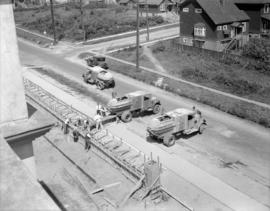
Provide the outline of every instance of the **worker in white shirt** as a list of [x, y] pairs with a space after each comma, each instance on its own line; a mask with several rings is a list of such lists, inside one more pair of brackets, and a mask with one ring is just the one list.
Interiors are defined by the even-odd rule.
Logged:
[[100, 113], [99, 113], [94, 116], [94, 120], [96, 123], [96, 129], [99, 130], [103, 128], [102, 121], [102, 115], [101, 117]]

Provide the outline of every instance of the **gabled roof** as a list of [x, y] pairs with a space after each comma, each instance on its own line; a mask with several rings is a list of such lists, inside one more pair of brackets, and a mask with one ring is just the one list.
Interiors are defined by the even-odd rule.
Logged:
[[247, 14], [243, 11], [239, 10], [235, 4], [230, 0], [223, 0], [223, 4], [220, 4], [220, 0], [197, 0], [198, 3], [208, 15], [216, 25], [222, 24], [235, 22], [238, 21], [246, 21], [250, 19]]
[[[154, 5], [159, 5], [165, 0], [139, 0], [139, 4], [143, 4]], [[170, 2], [172, 2], [172, 0], [167, 0]]]
[[121, 4], [119, 3], [124, 3], [133, 2], [134, 4], [134, 0], [121, 0], [117, 3]]
[[234, 3], [239, 4], [263, 4], [270, 3], [270, 0], [233, 0]]

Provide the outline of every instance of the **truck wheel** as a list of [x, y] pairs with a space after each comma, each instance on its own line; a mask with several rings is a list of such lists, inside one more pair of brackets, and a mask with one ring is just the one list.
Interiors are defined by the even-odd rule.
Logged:
[[164, 145], [168, 147], [170, 147], [174, 145], [175, 143], [175, 137], [176, 136], [172, 135], [168, 137], [164, 137], [163, 142]]
[[199, 134], [202, 134], [205, 129], [206, 129], [206, 125], [205, 124], [201, 124], [203, 125], [200, 125], [199, 130], [198, 129]]
[[121, 116], [121, 120], [124, 122], [130, 122], [132, 119], [132, 115], [130, 111], [124, 111]]
[[100, 81], [98, 81], [97, 84], [97, 88], [101, 90], [102, 90], [106, 87], [105, 86], [104, 82]]
[[115, 81], [113, 79], [111, 83], [111, 88], [114, 88], [115, 86]]
[[155, 114], [159, 113], [161, 109], [161, 105], [159, 104], [155, 104], [153, 108], [153, 113]]

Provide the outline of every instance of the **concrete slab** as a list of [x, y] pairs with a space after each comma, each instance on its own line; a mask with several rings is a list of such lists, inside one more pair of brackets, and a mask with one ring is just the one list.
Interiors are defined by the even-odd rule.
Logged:
[[62, 131], [58, 128], [54, 128], [45, 136], [47, 137], [56, 144], [59, 149], [65, 153], [65, 155], [69, 157], [75, 164], [79, 166], [87, 173], [93, 177], [100, 186], [105, 186], [111, 184], [119, 183], [119, 185], [108, 188], [106, 191], [110, 196], [111, 200], [116, 202], [118, 205], [121, 201], [130, 191], [135, 184], [128, 179], [117, 169], [91, 151], [86, 152], [84, 149], [84, 140], [80, 139], [79, 138], [79, 142], [75, 143], [73, 142], [72, 137], [67, 137], [71, 140], [67, 140]]
[[35, 181], [29, 171], [22, 162], [15, 154], [3, 138], [0, 132], [0, 167], [1, 171], [0, 176], [0, 210], [60, 210], [58, 206], [54, 202], [48, 195], [36, 180]]
[[7, 125], [0, 127], [0, 130], [5, 138], [9, 141], [14, 137], [19, 135], [21, 136], [36, 130], [44, 128], [54, 124], [56, 120], [53, 116], [49, 114], [36, 105], [28, 103], [27, 102], [27, 106], [29, 117], [29, 118], [23, 121]]
[[45, 137], [40, 137], [33, 142], [33, 146], [34, 150], [36, 166], [37, 171], [37, 175], [40, 181], [44, 182], [49, 189], [57, 199], [63, 208], [67, 210], [98, 210], [94, 203], [81, 188], [76, 179], [79, 178], [87, 183], [87, 188], [95, 189], [95, 184], [88, 179], [84, 177], [80, 171], [62, 155], [50, 144], [43, 138]]

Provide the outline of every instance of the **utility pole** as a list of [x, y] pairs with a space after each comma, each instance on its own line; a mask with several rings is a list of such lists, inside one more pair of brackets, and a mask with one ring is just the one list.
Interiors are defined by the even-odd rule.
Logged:
[[181, 18], [180, 14], [181, 10], [180, 6], [180, 2], [179, 0], [178, 7], [179, 21], [179, 42], [181, 38]]
[[53, 0], [50, 0], [50, 6], [51, 12], [52, 22], [53, 34], [54, 38], [53, 45], [55, 45], [57, 43], [56, 36], [55, 24], [54, 17], [54, 11], [53, 4]]
[[137, 24], [136, 39], [136, 70], [137, 72], [141, 71], [139, 69], [139, 40], [140, 42], [139, 37], [139, 23], [140, 25], [139, 16], [139, 0], [137, 0], [137, 15], [136, 13], [137, 19]]
[[181, 9], [180, 4], [181, 0], [179, 0], [178, 4], [178, 8], [179, 22], [179, 44], [181, 45], [181, 49], [183, 52], [183, 45], [181, 39]]
[[86, 39], [86, 34], [84, 25], [83, 20], [83, 11], [82, 4], [82, 0], [80, 0], [80, 14], [81, 24], [81, 28], [83, 31], [83, 35], [84, 33], [83, 38], [85, 42]]
[[148, 18], [149, 6], [147, 0], [146, 1], [146, 7], [147, 5], [146, 13], [147, 27], [147, 35], [146, 40], [149, 41], [149, 22]]

